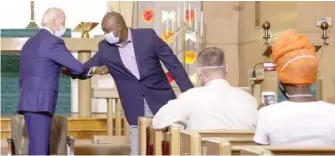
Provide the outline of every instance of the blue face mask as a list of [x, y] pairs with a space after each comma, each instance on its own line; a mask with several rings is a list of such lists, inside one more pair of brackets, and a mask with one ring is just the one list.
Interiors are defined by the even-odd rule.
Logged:
[[113, 31], [109, 33], [104, 35], [107, 42], [109, 42], [111, 44], [115, 44], [119, 43], [120, 40], [119, 37], [116, 37], [113, 32], [115, 31], [113, 29]]

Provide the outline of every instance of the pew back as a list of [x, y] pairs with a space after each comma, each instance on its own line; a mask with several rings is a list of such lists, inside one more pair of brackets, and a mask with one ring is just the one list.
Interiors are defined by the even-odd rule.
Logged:
[[279, 146], [233, 146], [232, 149], [232, 155], [238, 155], [242, 154], [241, 152], [246, 149], [257, 150], [260, 148], [271, 152], [274, 155], [279, 155], [283, 156], [288, 155], [292, 156], [293, 155], [311, 155], [309, 156], [316, 155], [320, 156], [323, 155], [335, 155], [335, 147], [333, 146], [324, 147], [324, 146]]
[[257, 156], [271, 156], [275, 155], [270, 151], [259, 147], [252, 148], [246, 147], [241, 147], [241, 150], [240, 155], [243, 156], [243, 155], [250, 156], [254, 155]]
[[243, 145], [255, 145], [255, 144], [252, 137], [238, 137], [236, 138], [212, 138], [202, 139], [202, 154], [205, 155], [231, 155], [232, 152], [231, 149], [232, 146]]
[[201, 139], [199, 133], [194, 132], [190, 132], [183, 130], [180, 133], [180, 155], [201, 155]]
[[[192, 153], [192, 155], [200, 155], [205, 149], [202, 148], [202, 144], [205, 142], [200, 140], [202, 140], [210, 137], [214, 137], [230, 139], [235, 138], [243, 138], [245, 139], [233, 141], [233, 144], [244, 145], [249, 145], [253, 144], [253, 143], [252, 139], [254, 135], [254, 131], [247, 130], [243, 131], [238, 131], [240, 130], [235, 131], [223, 130], [200, 130], [189, 132], [191, 131], [185, 131], [179, 126], [170, 126], [170, 132], [164, 134], [163, 141], [164, 146], [168, 146], [169, 154], [174, 155], [180, 155]], [[191, 136], [193, 133], [195, 136]], [[163, 151], [167, 149], [166, 147]], [[163, 152], [163, 156], [164, 154], [166, 152]]]
[[138, 141], [139, 139], [139, 154], [142, 155], [146, 155], [147, 147], [147, 139], [149, 139], [149, 136], [147, 136], [147, 128], [151, 126], [152, 122], [152, 119], [150, 118], [143, 117], [139, 117], [138, 120], [138, 124], [139, 136]]
[[219, 138], [228, 137], [232, 138], [239, 137], [253, 137], [255, 133], [255, 131], [249, 130], [197, 130], [193, 132], [195, 132], [199, 133], [199, 134], [202, 138], [205, 137], [221, 137]]

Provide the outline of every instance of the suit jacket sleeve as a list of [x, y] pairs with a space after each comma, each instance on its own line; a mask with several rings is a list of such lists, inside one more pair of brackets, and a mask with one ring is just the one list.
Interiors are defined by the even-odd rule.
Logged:
[[159, 58], [163, 63], [168, 70], [172, 75], [177, 83], [181, 91], [184, 92], [191, 88], [193, 88], [193, 85], [190, 80], [183, 66], [178, 59], [169, 46], [158, 36], [157, 35], [154, 30], [152, 30], [153, 36], [153, 46], [155, 46], [155, 51]]
[[[72, 78], [85, 79], [91, 78], [94, 75], [92, 74], [91, 73], [92, 67], [100, 66], [104, 65], [103, 64], [101, 57], [101, 53], [99, 50], [94, 54], [95, 55], [83, 64], [84, 68], [84, 71], [81, 75], [77, 76], [72, 76]], [[99, 44], [98, 49], [101, 49], [101, 47], [103, 43], [102, 43], [103, 41], [102, 40]]]
[[74, 57], [69, 51], [66, 47], [64, 41], [61, 39], [56, 39], [52, 45], [52, 49], [49, 56], [50, 58], [51, 59], [56, 62], [69, 69], [69, 71], [71, 74], [78, 75], [82, 74], [84, 70], [82, 64], [76, 59]]

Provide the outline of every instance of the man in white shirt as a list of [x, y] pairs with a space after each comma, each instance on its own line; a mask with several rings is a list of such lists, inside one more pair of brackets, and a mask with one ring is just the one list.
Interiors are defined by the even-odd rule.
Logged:
[[214, 47], [212, 48], [206, 48], [198, 54], [197, 63], [197, 71], [202, 87], [193, 88], [179, 95], [177, 99], [170, 101], [160, 109], [153, 119], [153, 128], [158, 129], [162, 129], [174, 123], [181, 123], [186, 125], [186, 129], [194, 129], [201, 130], [206, 129], [249, 130], [255, 129], [257, 114], [257, 106], [255, 98], [246, 92], [236, 87], [231, 86], [225, 79], [226, 75], [226, 66], [224, 58], [224, 54], [222, 50]]
[[278, 73], [278, 77], [280, 81], [280, 88], [283, 93], [289, 100], [279, 103], [264, 107], [259, 111], [258, 116], [257, 130], [254, 137], [254, 141], [259, 144], [268, 145], [279, 145], [322, 146], [335, 145], [335, 105], [327, 103], [322, 101], [318, 101], [312, 96], [310, 86], [317, 80], [318, 62], [314, 45], [310, 43], [306, 37], [293, 30], [288, 30], [278, 37], [278, 39], [272, 47], [272, 59], [276, 65], [276, 69]]

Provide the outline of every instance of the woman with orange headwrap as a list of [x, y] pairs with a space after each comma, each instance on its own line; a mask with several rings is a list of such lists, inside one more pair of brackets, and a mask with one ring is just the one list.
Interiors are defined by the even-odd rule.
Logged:
[[317, 79], [318, 65], [318, 61], [316, 57], [316, 52], [315, 48], [304, 35], [300, 34], [294, 30], [290, 29], [281, 34], [278, 38], [276, 42], [272, 47], [272, 58], [275, 64], [282, 92], [287, 96], [288, 100], [277, 104], [266, 107], [264, 107], [259, 111], [257, 129], [254, 137], [254, 141], [259, 144], [276, 145], [335, 145], [335, 106], [322, 101], [318, 101], [312, 96], [310, 87]]

